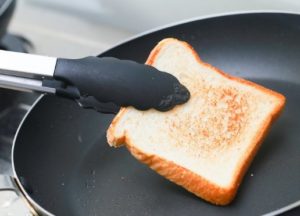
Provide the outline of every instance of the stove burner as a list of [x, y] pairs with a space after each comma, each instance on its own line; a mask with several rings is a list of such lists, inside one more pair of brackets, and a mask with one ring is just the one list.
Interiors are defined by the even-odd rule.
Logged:
[[9, 51], [22, 52], [26, 53], [32, 48], [32, 44], [25, 38], [21, 36], [11, 34], [7, 33], [0, 39], [0, 49]]

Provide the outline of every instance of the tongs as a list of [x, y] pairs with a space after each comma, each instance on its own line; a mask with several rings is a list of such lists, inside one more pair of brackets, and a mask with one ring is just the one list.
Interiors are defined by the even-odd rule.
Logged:
[[0, 87], [24, 91], [45, 93], [74, 99], [78, 104], [84, 108], [91, 108], [97, 111], [107, 113], [116, 113], [120, 107], [132, 106], [141, 110], [146, 110], [152, 108], [162, 111], [166, 111], [171, 109], [178, 104], [184, 103], [190, 98], [190, 93], [175, 77], [168, 73], [160, 71], [151, 66], [141, 64], [128, 60], [122, 60], [111, 57], [104, 57], [100, 58], [91, 56], [78, 59], [68, 59], [29, 54], [6, 51], [0, 51]]

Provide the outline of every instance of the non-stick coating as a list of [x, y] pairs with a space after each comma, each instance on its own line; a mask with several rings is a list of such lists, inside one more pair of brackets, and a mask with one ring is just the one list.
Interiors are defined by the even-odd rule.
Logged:
[[300, 199], [300, 116], [299, 112], [300, 90], [300, 16], [296, 15], [271, 13], [269, 14], [252, 14], [234, 15], [200, 20], [172, 27], [143, 36], [112, 49], [102, 55], [134, 60], [144, 62], [152, 47], [160, 40], [166, 37], [175, 37], [190, 43], [204, 60], [234, 75], [247, 78], [284, 94], [287, 98], [287, 105], [282, 115], [270, 132], [245, 177], [234, 202], [226, 207], [218, 207], [207, 203], [165, 179], [138, 162], [124, 148], [116, 149], [110, 148], [106, 142], [106, 130], [113, 116], [100, 114], [90, 110], [82, 110], [72, 101], [51, 96], [44, 96], [30, 112], [23, 124], [16, 139], [14, 154], [15, 169], [18, 176], [25, 180], [27, 190], [35, 201], [56, 215], [174, 215], [257, 215], [270, 212]]

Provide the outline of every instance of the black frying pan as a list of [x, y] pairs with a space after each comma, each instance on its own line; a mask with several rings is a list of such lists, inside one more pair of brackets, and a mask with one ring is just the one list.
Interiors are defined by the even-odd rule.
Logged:
[[189, 42], [205, 61], [234, 75], [246, 78], [282, 93], [286, 96], [287, 102], [285, 110], [270, 132], [248, 171], [233, 203], [226, 207], [214, 206], [198, 198], [160, 176], [135, 160], [124, 148], [118, 149], [111, 149], [106, 142], [106, 130], [113, 116], [100, 114], [90, 110], [82, 110], [74, 101], [45, 95], [35, 104], [22, 123], [15, 140], [13, 155], [15, 174], [18, 183], [23, 185], [25, 194], [40, 213], [51, 213], [58, 215], [174, 215], [259, 215], [271, 212], [300, 200], [300, 115], [299, 111], [300, 91], [300, 16], [293, 14], [269, 13], [253, 13], [222, 16], [197, 20], [173, 26], [141, 36], [113, 48], [99, 56], [110, 56], [144, 62], [149, 52], [157, 42], [166, 37], [174, 37]]

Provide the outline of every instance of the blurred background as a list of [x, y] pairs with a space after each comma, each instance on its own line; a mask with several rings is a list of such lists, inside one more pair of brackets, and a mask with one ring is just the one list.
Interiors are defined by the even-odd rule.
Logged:
[[296, 0], [254, 0], [250, 1], [230, 0], [212, 0], [208, 1], [190, 0], [181, 1], [167, 0], [124, 0], [122, 1], [112, 0], [20, 0], [17, 3], [16, 9], [9, 27], [9, 31], [13, 33], [22, 35], [34, 45], [34, 52], [42, 54], [64, 57], [77, 57], [87, 55], [95, 55], [117, 43], [129, 37], [149, 29], [190, 18], [215, 14], [241, 11], [260, 10], [300, 11], [300, 2]]

